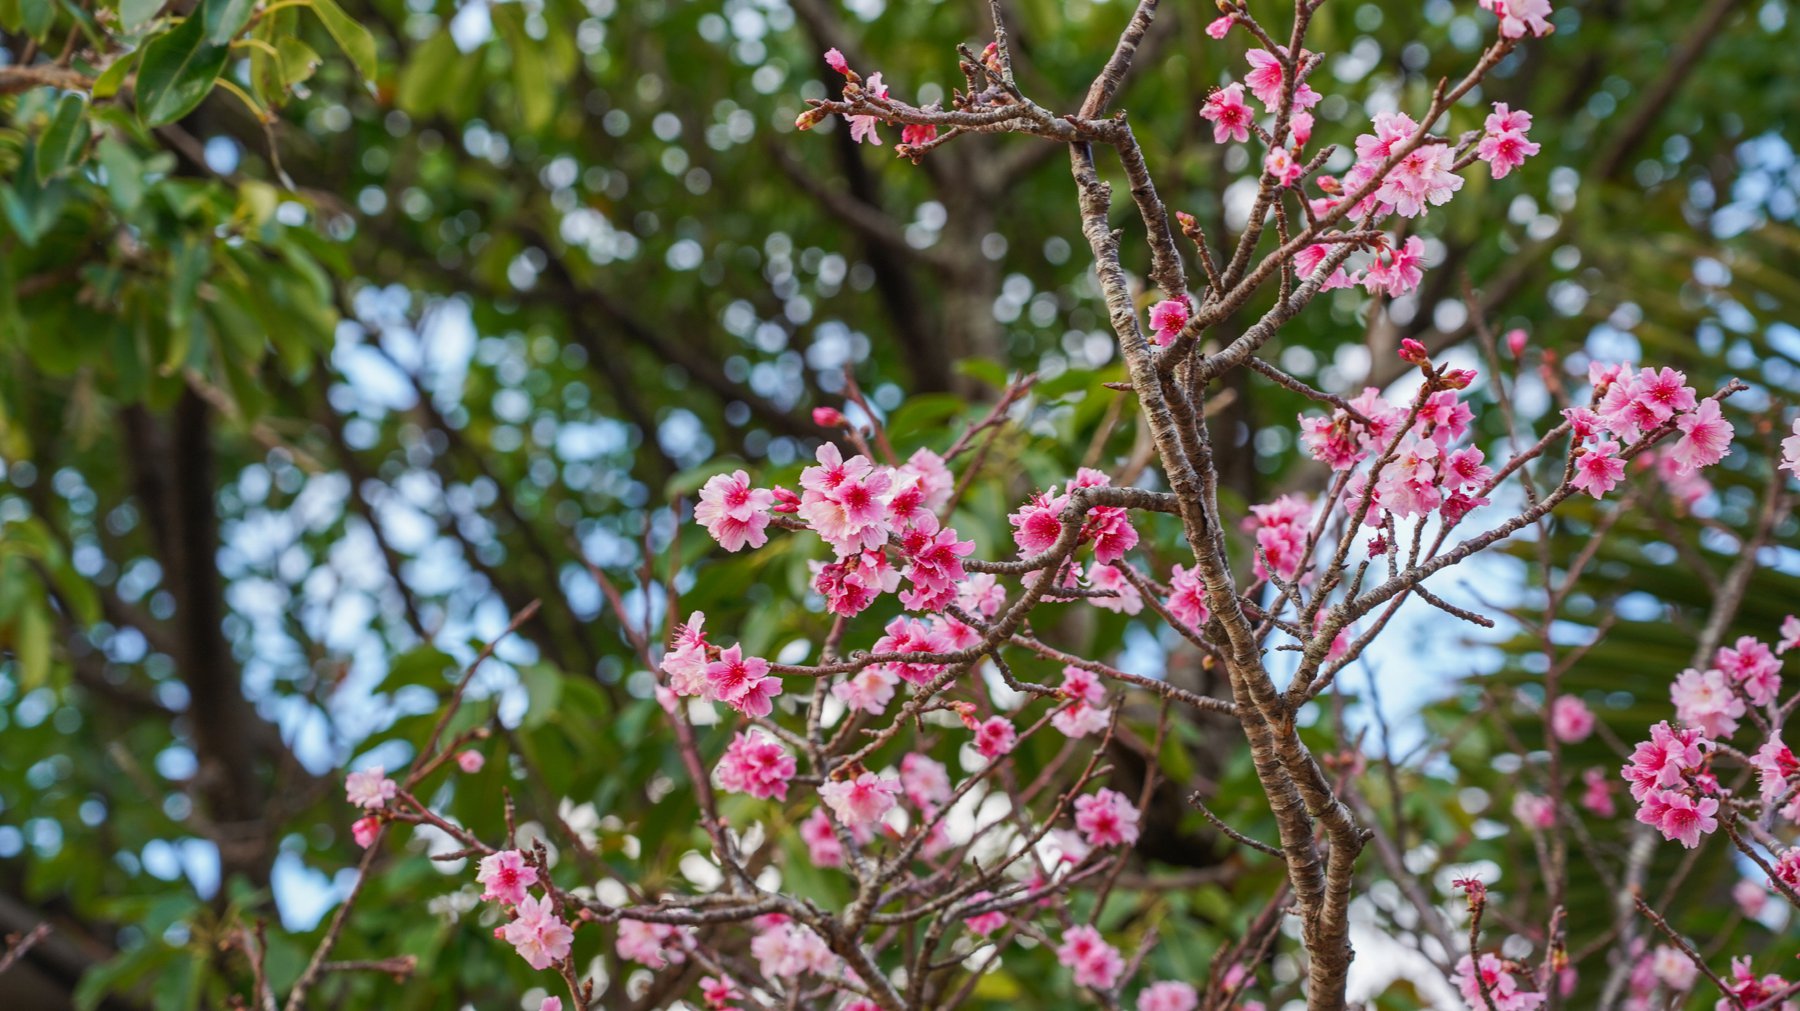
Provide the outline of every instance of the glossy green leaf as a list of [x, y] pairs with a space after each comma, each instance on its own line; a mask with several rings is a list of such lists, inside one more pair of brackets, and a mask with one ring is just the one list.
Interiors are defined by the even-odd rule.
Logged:
[[120, 55], [95, 79], [92, 89], [92, 97], [96, 100], [110, 98], [117, 94], [137, 63], [137, 53], [133, 51]]
[[346, 14], [335, 0], [309, 0], [309, 6], [319, 18], [340, 48], [349, 58], [359, 74], [368, 82], [374, 82], [377, 74], [377, 53], [375, 41], [368, 29]]
[[49, 125], [39, 139], [36, 166], [37, 178], [42, 183], [72, 167], [78, 166], [85, 156], [91, 130], [86, 119], [87, 103], [84, 97], [70, 92], [59, 100]]
[[202, 8], [207, 32], [207, 41], [213, 45], [228, 45], [248, 23], [256, 0], [203, 0]]
[[207, 41], [204, 24], [200, 18], [191, 18], [151, 41], [145, 48], [137, 79], [138, 115], [147, 127], [178, 121], [199, 105], [211, 91], [229, 56], [228, 47], [212, 45]]

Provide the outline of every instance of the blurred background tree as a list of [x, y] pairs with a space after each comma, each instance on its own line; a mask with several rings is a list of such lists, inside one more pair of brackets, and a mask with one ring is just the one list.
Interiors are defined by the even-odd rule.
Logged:
[[[1075, 463], [1134, 458], [1130, 412], [1099, 386], [1116, 366], [1056, 147], [969, 137], [911, 165], [827, 125], [828, 137], [796, 143], [793, 117], [830, 85], [820, 51], [834, 45], [910, 98], [940, 98], [955, 79], [953, 44], [987, 38], [986, 4], [803, 0], [530, 0], [514, 3], [359, 0], [0, 0], [0, 724], [0, 931], [50, 918], [58, 930], [0, 983], [5, 1006], [215, 1007], [247, 968], [227, 947], [243, 921], [271, 918], [270, 972], [289, 979], [357, 859], [335, 771], [355, 754], [405, 761], [456, 667], [530, 600], [545, 604], [479, 683], [495, 733], [485, 773], [444, 785], [471, 826], [495, 825], [503, 783], [534, 816], [591, 832], [614, 875], [675, 874], [699, 841], [679, 812], [684, 783], [590, 565], [629, 585], [644, 564], [716, 567], [702, 606], [732, 627], [767, 630], [766, 652], [815, 625], [797, 553], [707, 562], [669, 505], [726, 460], [757, 460], [773, 475], [811, 454], [813, 405], [841, 406], [848, 368], [905, 447], [942, 444], [1020, 369], [1041, 377], [1019, 426], [998, 439], [957, 527], [996, 544], [1012, 501]], [[1555, 370], [1598, 356], [1675, 363], [1704, 387], [1737, 373], [1757, 385], [1735, 408], [1764, 409], [1796, 385], [1800, 180], [1793, 153], [1797, 32], [1787, 0], [1562, 0], [1553, 37], [1503, 65], [1486, 95], [1533, 111], [1541, 156], [1428, 222], [1432, 269], [1420, 294], [1380, 307], [1345, 291], [1283, 331], [1282, 366], [1332, 390], [1394, 381], [1399, 337], [1450, 347], [1486, 325], [1524, 328]], [[533, 977], [479, 929], [420, 912], [454, 907], [462, 883], [408, 847], [348, 929], [342, 957], [419, 956], [414, 982], [351, 975], [331, 983], [339, 1006], [505, 1006]], [[1209, 88], [1243, 72], [1242, 39], [1206, 39], [1208, 9], [1164, 10], [1123, 96], [1166, 200], [1221, 236], [1243, 226], [1245, 150], [1212, 144], [1194, 113]], [[1647, 722], [1630, 692], [1686, 666], [1667, 615], [1704, 613], [1689, 571], [1723, 571], [1754, 492], [1723, 479], [1697, 543], [1680, 543], [1654, 509], [1585, 590], [1597, 613], [1631, 586], [1634, 611], [1576, 679], [1623, 728]], [[1334, 94], [1320, 109], [1321, 138], [1346, 143], [1376, 110], [1416, 106], [1484, 37], [1474, 3], [1332, 0], [1314, 22]], [[1216, 865], [1203, 829], [1177, 811], [1143, 845], [1156, 900], [1119, 914], [1182, 921], [1156, 956], [1168, 972], [1198, 974], [1224, 931], [1254, 914], [1232, 903], [1233, 876], [1273, 871]], [[1022, 82], [1039, 101], [1072, 107], [1129, 12], [1118, 2], [1006, 0]], [[1287, 471], [1297, 398], [1242, 376], [1222, 415], [1233, 495], [1255, 502], [1310, 479]], [[1204, 677], [1192, 659], [1123, 618], [1076, 632], [1172, 677]], [[1409, 713], [1472, 663], [1446, 650], [1389, 690], [1390, 709]], [[1193, 766], [1229, 810], [1235, 769], [1186, 730]], [[1418, 805], [1447, 804], [1448, 786], [1419, 767]], [[1498, 743], [1463, 752], [1470, 774], [1494, 776]], [[629, 592], [621, 603], [661, 614], [660, 595]], [[1535, 643], [1519, 642], [1507, 669], [1527, 673]], [[1766, 634], [1773, 603], [1746, 623]], [[977, 999], [1007, 1000], [1003, 977]]]

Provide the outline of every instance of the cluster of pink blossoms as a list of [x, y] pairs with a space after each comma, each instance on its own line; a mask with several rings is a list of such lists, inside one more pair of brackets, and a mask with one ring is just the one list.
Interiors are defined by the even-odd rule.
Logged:
[[719, 785], [726, 791], [744, 793], [759, 799], [786, 800], [789, 781], [796, 772], [796, 760], [778, 741], [759, 730], [736, 734], [721, 758], [716, 770]]
[[1531, 1011], [1542, 1006], [1546, 998], [1543, 993], [1520, 990], [1513, 973], [1515, 968], [1492, 953], [1482, 953], [1478, 961], [1465, 954], [1457, 963], [1453, 981], [1471, 1009], [1485, 1009], [1491, 1005], [1496, 1011]]
[[1708, 738], [1718, 739], [1732, 737], [1749, 706], [1765, 707], [1775, 700], [1781, 685], [1780, 671], [1782, 663], [1768, 646], [1753, 637], [1740, 637], [1733, 647], [1720, 648], [1715, 654], [1712, 667], [1705, 670], [1688, 669], [1678, 675], [1670, 691], [1678, 719], [1686, 725], [1699, 728]]
[[681, 964], [687, 960], [687, 948], [691, 945], [695, 931], [692, 927], [639, 921], [627, 918], [620, 921], [615, 942], [615, 952], [619, 957], [654, 970], [661, 970], [673, 964]]
[[1134, 845], [1139, 835], [1139, 811], [1125, 796], [1113, 790], [1103, 788], [1093, 794], [1077, 797], [1074, 803], [1075, 823], [1090, 848]]
[[1117, 983], [1125, 967], [1124, 960], [1117, 949], [1106, 943], [1099, 931], [1092, 926], [1082, 925], [1069, 928], [1062, 934], [1062, 943], [1055, 949], [1060, 964], [1072, 969], [1075, 984], [1103, 991], [1111, 990]]
[[[1721, 813], [1730, 818], [1727, 793], [1707, 766], [1715, 742], [1735, 735], [1740, 720], [1756, 708], [1774, 713], [1781, 687], [1779, 655], [1800, 639], [1800, 621], [1791, 616], [1783, 623], [1784, 637], [1775, 650], [1750, 635], [1716, 651], [1710, 668], [1684, 670], [1671, 685], [1671, 699], [1682, 727], [1678, 730], [1665, 721], [1651, 728], [1651, 740], [1639, 743], [1622, 772], [1639, 807], [1637, 819], [1660, 830], [1665, 838], [1693, 848], [1702, 836], [1717, 830]], [[1748, 759], [1759, 778], [1759, 795], [1764, 807], [1793, 824], [1800, 824], [1800, 799], [1794, 786], [1800, 777], [1800, 759], [1774, 733]]]
[[495, 936], [506, 941], [535, 969], [541, 970], [569, 956], [574, 931], [557, 915], [553, 898], [547, 895], [541, 898], [530, 895], [526, 890], [539, 882], [538, 872], [518, 850], [503, 850], [484, 857], [479, 863], [476, 879], [484, 888], [481, 899], [497, 902], [510, 910], [513, 919], [495, 930]]
[[1667, 840], [1679, 840], [1687, 849], [1698, 845], [1699, 837], [1716, 830], [1719, 801], [1714, 795], [1718, 783], [1704, 767], [1709, 742], [1697, 728], [1674, 728], [1666, 720], [1653, 726], [1651, 740], [1639, 743], [1621, 773], [1630, 785], [1631, 796], [1641, 805], [1636, 819], [1661, 831]]

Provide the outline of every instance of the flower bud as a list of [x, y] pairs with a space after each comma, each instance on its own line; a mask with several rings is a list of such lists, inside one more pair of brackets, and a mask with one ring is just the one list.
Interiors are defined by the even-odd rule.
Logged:
[[1424, 345], [1418, 341], [1410, 338], [1401, 340], [1397, 355], [1402, 360], [1417, 365], [1426, 365], [1429, 361], [1428, 352]]

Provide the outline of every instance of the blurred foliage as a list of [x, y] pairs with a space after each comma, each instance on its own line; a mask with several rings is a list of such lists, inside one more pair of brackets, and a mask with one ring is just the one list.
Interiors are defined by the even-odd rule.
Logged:
[[[808, 0], [437, 2], [0, 0], [0, 647], [0, 895], [49, 915], [75, 944], [82, 1006], [217, 1007], [248, 978], [244, 959], [219, 948], [245, 918], [281, 914], [268, 959], [277, 986], [298, 974], [326, 897], [357, 858], [334, 770], [356, 755], [398, 766], [422, 738], [456, 668], [530, 599], [547, 605], [479, 682], [474, 719], [494, 719], [486, 772], [439, 785], [458, 819], [495, 836], [503, 784], [540, 824], [559, 806], [595, 834], [609, 871], [568, 865], [570, 877], [673, 881], [700, 842], [683, 775], [585, 562], [628, 584], [643, 564], [679, 565], [680, 601], [770, 653], [823, 629], [797, 546], [723, 560], [666, 505], [726, 458], [751, 459], [778, 480], [810, 452], [812, 404], [840, 404], [846, 365], [889, 419], [897, 444], [942, 447], [1016, 367], [1044, 377], [1022, 425], [998, 439], [955, 520], [985, 551], [1003, 544], [1008, 506], [1082, 462], [1128, 458], [1136, 432], [1100, 385], [1115, 369], [1059, 150], [1029, 141], [965, 137], [914, 168], [833, 128], [793, 135], [803, 97], [824, 95], [828, 44], [908, 96], [931, 99], [955, 81], [953, 43], [984, 40], [986, 4]], [[1453, 341], [1466, 331], [1465, 277], [1490, 301], [1484, 316], [1579, 368], [1586, 354], [1667, 360], [1709, 385], [1734, 372], [1758, 384], [1733, 409], [1765, 409], [1795, 384], [1796, 216], [1794, 26], [1788, 0], [1562, 0], [1555, 35], [1521, 51], [1449, 125], [1468, 129], [1493, 99], [1532, 109], [1542, 154], [1503, 182], [1478, 179], [1424, 226], [1436, 265], [1421, 295], [1374, 312], [1359, 292], [1339, 292], [1283, 331], [1278, 356], [1291, 372], [1334, 389], [1382, 378], [1399, 336]], [[339, 1006], [504, 1006], [539, 980], [464, 909], [468, 870], [393, 843], [337, 954], [345, 959], [419, 955], [416, 980], [337, 976], [327, 990]], [[1492, 25], [1471, 3], [1334, 3], [1318, 12], [1320, 142], [1348, 143], [1375, 109], [1421, 106], [1438, 78], [1459, 73]], [[1244, 151], [1211, 144], [1193, 112], [1208, 89], [1244, 71], [1242, 39], [1206, 40], [1207, 10], [1170, 5], [1122, 95], [1167, 202], [1228, 237]], [[1631, 591], [1642, 607], [1568, 678], [1625, 737], [1655, 715], [1704, 598], [1650, 513], [1583, 583], [1590, 617]], [[1195, 978], [1274, 880], [1270, 864], [1221, 850], [1235, 874], [1116, 896], [1107, 924], [1134, 937], [1158, 925], [1155, 973]], [[1522, 868], [1520, 834], [1479, 832], [1460, 787], [1508, 795], [1521, 749], [1460, 722], [1463, 695], [1428, 715], [1457, 747], [1405, 777], [1404, 807], [1434, 841], [1479, 837], [1463, 853]], [[1013, 0], [1021, 85], [1046, 107], [1072, 107], [1121, 29], [1125, 4]], [[1220, 423], [1234, 504], [1316, 479], [1292, 460], [1293, 394], [1244, 380]], [[1768, 459], [1740, 424], [1743, 445], [1696, 552], [1722, 567]], [[1069, 647], [1113, 656], [1142, 623], [1081, 610], [1055, 631]], [[976, 1004], [1003, 1007], [1056, 976], [1038, 950], [983, 981]], [[1216, 806], [1265, 836], [1240, 759], [1218, 768]], [[1739, 623], [1766, 636], [1792, 587], [1771, 583]], [[790, 861], [793, 886], [828, 900], [840, 882]], [[1719, 904], [1728, 862], [1689, 879]], [[1515, 665], [1477, 690], [1530, 679], [1523, 642]], [[665, 616], [661, 595], [631, 592], [626, 606]], [[1178, 736], [1204, 759], [1206, 728], [1182, 725]], [[784, 848], [783, 811], [755, 804]]]

